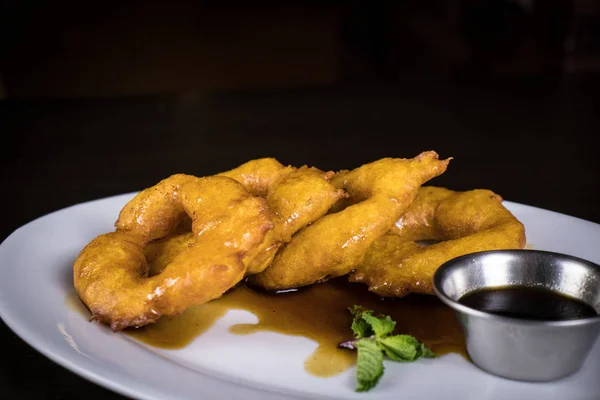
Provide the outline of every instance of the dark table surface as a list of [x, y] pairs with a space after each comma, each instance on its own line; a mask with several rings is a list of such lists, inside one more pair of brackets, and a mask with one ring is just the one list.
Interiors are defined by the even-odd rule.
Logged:
[[[600, 79], [567, 82], [550, 89], [536, 85], [497, 85], [485, 87], [407, 83], [375, 87], [329, 88], [243, 93], [197, 93], [169, 94], [136, 98], [0, 102], [0, 130], [5, 136], [0, 151], [3, 217], [0, 226], [0, 241], [21, 225], [49, 212], [84, 201], [140, 190], [175, 172], [205, 175], [228, 169], [252, 158], [272, 156], [287, 164], [300, 165], [307, 164], [334, 170], [353, 167], [383, 157], [411, 157], [424, 150], [434, 149], [443, 157], [454, 157], [447, 172], [430, 183], [460, 190], [482, 187], [496, 191], [506, 199], [600, 222], [599, 191], [600, 150], [594, 139], [599, 127]], [[0, 323], [0, 337], [3, 349], [0, 359], [0, 391], [2, 399], [51, 398], [71, 399], [88, 398], [118, 399], [122, 397], [87, 381], [46, 359]]]

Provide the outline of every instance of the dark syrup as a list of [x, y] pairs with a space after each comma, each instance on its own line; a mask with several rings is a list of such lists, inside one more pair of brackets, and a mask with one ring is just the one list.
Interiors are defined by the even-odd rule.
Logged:
[[352, 321], [348, 308], [356, 304], [373, 310], [378, 314], [390, 315], [397, 322], [396, 333], [410, 334], [422, 341], [439, 356], [451, 353], [457, 353], [467, 357], [464, 345], [464, 335], [452, 310], [434, 296], [411, 295], [401, 299], [383, 300], [367, 290], [365, 285], [350, 283], [345, 278], [337, 278], [324, 283], [312, 285], [298, 290], [277, 294], [260, 292], [240, 284], [221, 297], [203, 305], [192, 307], [179, 316], [170, 318], [163, 317], [158, 322], [139, 329], [129, 329], [124, 332], [149, 345], [167, 349], [179, 349], [184, 347], [208, 329], [230, 310], [246, 310], [258, 316], [258, 322], [254, 324], [239, 324], [231, 326], [229, 332], [238, 335], [246, 335], [261, 331], [267, 331], [309, 338], [318, 344], [317, 349], [304, 362], [305, 370], [313, 375], [324, 377], [337, 375], [349, 368], [355, 363], [357, 353], [338, 348], [339, 343], [353, 338], [351, 327]]
[[594, 308], [582, 301], [548, 289], [519, 286], [515, 287], [494, 288], [477, 290], [466, 294], [459, 299], [459, 303], [474, 309], [502, 316], [522, 319], [552, 321], [570, 320], [593, 317], [598, 315]]

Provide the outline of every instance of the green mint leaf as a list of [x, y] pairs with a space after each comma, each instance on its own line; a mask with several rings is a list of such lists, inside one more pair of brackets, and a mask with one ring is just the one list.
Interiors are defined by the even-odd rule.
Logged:
[[366, 312], [361, 315], [363, 320], [368, 323], [374, 333], [378, 338], [382, 338], [387, 336], [392, 333], [395, 327], [396, 322], [392, 320], [390, 316], [381, 317], [377, 317], [373, 316], [371, 312], [367, 313]]
[[380, 348], [374, 342], [369, 339], [362, 339], [357, 342], [358, 353], [357, 356], [357, 364], [356, 373], [357, 381], [356, 392], [362, 392], [367, 391], [374, 387], [379, 381], [384, 372], [383, 359], [383, 354]]
[[419, 349], [419, 356], [425, 358], [435, 358], [436, 356], [433, 352], [432, 350], [427, 347], [422, 343], [421, 342]]
[[360, 306], [354, 305], [355, 306], [348, 308], [353, 317], [353, 321], [351, 327], [357, 339], [370, 336], [374, 333], [371, 328], [369, 324], [362, 318], [364, 313], [372, 313], [372, 311]]
[[372, 336], [373, 332], [369, 324], [363, 319], [359, 317], [354, 319], [351, 327], [357, 339], [363, 339], [361, 338]]
[[394, 335], [396, 336], [391, 336], [378, 340], [377, 343], [381, 348], [387, 357], [394, 361], [405, 362], [410, 362], [415, 360], [419, 357], [421, 349], [421, 344], [413, 336], [407, 335]]
[[357, 338], [369, 337], [374, 334], [378, 337], [384, 337], [392, 333], [395, 327], [396, 322], [392, 320], [390, 316], [379, 317], [373, 316], [373, 311], [360, 306], [355, 305], [349, 309], [353, 317], [352, 329]]
[[348, 309], [353, 317], [359, 317], [361, 316], [363, 312], [372, 312], [372, 310], [367, 309], [364, 307], [358, 305], [354, 305], [354, 306], [348, 308]]

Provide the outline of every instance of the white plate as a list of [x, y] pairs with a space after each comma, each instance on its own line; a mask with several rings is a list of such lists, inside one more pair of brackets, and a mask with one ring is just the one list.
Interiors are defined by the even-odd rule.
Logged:
[[[28, 343], [46, 356], [81, 376], [120, 393], [143, 399], [187, 399], [210, 398], [279, 399], [292, 397], [362, 399], [421, 399], [444, 398], [467, 400], [532, 398], [555, 399], [590, 399], [600, 397], [600, 340], [583, 367], [577, 374], [560, 381], [540, 384], [509, 381], [484, 373], [458, 355], [447, 355], [434, 360], [421, 360], [412, 364], [387, 363], [384, 377], [376, 388], [367, 393], [355, 393], [354, 368], [332, 378], [317, 378], [303, 371], [303, 361], [317, 346], [311, 340], [266, 332], [243, 336], [232, 335], [226, 330], [233, 324], [255, 322], [257, 317], [245, 311], [231, 311], [206, 332], [182, 350], [163, 350], [144, 346], [126, 335], [116, 334], [95, 323], [89, 323], [84, 316], [66, 305], [65, 298], [72, 290], [72, 263], [82, 248], [97, 235], [113, 230], [113, 222], [122, 206], [135, 194], [127, 194], [77, 205], [42, 217], [18, 229], [0, 245], [0, 315], [9, 327]], [[507, 207], [525, 224], [529, 243], [535, 248], [566, 253], [600, 263], [600, 225], [549, 211], [518, 204], [506, 202]]]

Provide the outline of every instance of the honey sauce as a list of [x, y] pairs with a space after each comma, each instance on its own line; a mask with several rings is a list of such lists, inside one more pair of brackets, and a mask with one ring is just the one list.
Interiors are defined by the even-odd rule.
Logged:
[[220, 298], [203, 305], [190, 308], [179, 316], [170, 318], [164, 317], [154, 324], [138, 329], [127, 329], [124, 333], [146, 344], [165, 349], [181, 349], [196, 339], [202, 340], [201, 335], [230, 310], [246, 310], [258, 316], [258, 324], [239, 324], [231, 326], [229, 331], [236, 335], [247, 335], [262, 331], [267, 331], [309, 338], [318, 344], [318, 348], [304, 360], [305, 370], [311, 374], [321, 377], [335, 376], [355, 364], [356, 356], [354, 351], [338, 348], [338, 344], [353, 337], [349, 307], [359, 305], [374, 310], [376, 314], [390, 315], [397, 323], [396, 333], [410, 334], [426, 344], [438, 356], [450, 353], [460, 353], [467, 359], [462, 331], [452, 311], [434, 296], [412, 295], [399, 299], [382, 299], [367, 290], [365, 285], [349, 282], [343, 277], [325, 283], [312, 285], [298, 290], [281, 293], [266, 293], [254, 290], [241, 284], [231, 290]]

